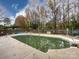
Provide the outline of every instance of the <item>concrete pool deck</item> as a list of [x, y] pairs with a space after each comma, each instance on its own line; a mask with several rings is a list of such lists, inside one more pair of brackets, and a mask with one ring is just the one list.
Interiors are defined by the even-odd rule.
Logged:
[[47, 34], [35, 33], [20, 33], [22, 34], [18, 34], [14, 35], [16, 34], [10, 35], [12, 36], [25, 35], [30, 35], [41, 36], [50, 37], [61, 38], [70, 42], [74, 43], [79, 44], [79, 38], [72, 37], [67, 35], [57, 35], [53, 34], [55, 35], [51, 34]]
[[[50, 49], [52, 50], [49, 49], [47, 53], [44, 53], [40, 51], [25, 44], [20, 42], [21, 41], [18, 41], [10, 36], [24, 35], [26, 35], [26, 33], [22, 33], [20, 34], [14, 35], [16, 34], [7, 36], [0, 37], [0, 59], [79, 59], [79, 49], [75, 47], [68, 48], [64, 49]], [[67, 40], [72, 41], [74, 40], [70, 40], [73, 38], [69, 37], [68, 37], [60, 35], [53, 35], [47, 34], [49, 35], [45, 34], [41, 34], [27, 33], [27, 35], [37, 35], [44, 36], [55, 37], [59, 37], [57, 36], [61, 37], [61, 36]], [[78, 40], [77, 43], [79, 43]], [[75, 40], [74, 42], [76, 42]]]
[[15, 39], [14, 39], [9, 36], [2, 36], [4, 37], [0, 37], [0, 59], [48, 59], [50, 57], [48, 55], [40, 51], [38, 51], [38, 50], [31, 47], [25, 44], [20, 42]]

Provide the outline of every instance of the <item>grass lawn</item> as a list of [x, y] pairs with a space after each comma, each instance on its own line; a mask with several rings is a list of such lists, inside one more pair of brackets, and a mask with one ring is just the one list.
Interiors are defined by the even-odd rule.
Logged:
[[50, 49], [59, 49], [66, 48], [70, 47], [70, 43], [66, 41], [59, 38], [46, 37], [40, 36], [26, 35], [23, 35], [19, 36], [12, 37], [15, 38], [20, 41], [33, 47], [34, 48], [35, 48], [43, 52], [47, 52], [49, 48]]

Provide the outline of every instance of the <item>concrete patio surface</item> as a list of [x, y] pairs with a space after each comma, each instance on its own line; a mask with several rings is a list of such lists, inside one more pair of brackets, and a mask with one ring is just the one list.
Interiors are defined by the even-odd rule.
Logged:
[[47, 52], [47, 53], [50, 57], [52, 59], [79, 59], [79, 49], [75, 47], [70, 47], [72, 48], [63, 49], [59, 50], [61, 49], [56, 50], [52, 50], [52, 49]]
[[[36, 49], [31, 47], [32, 46], [28, 46], [28, 45], [21, 42], [11, 37], [11, 36], [15, 36], [15, 34], [13, 35], [11, 35], [0, 37], [0, 59], [79, 59], [79, 49], [75, 47], [72, 47], [64, 49], [49, 49], [47, 53], [44, 53]], [[41, 35], [46, 36], [50, 36], [48, 37], [54, 36], [54, 37], [57, 35], [52, 35], [40, 34], [41, 37]], [[27, 34], [35, 35], [40, 35], [38, 34], [29, 33]], [[67, 39], [69, 37], [63, 37]], [[59, 35], [58, 35], [59, 37], [61, 36]], [[26, 34], [22, 34], [25, 35], [26, 35]], [[70, 37], [69, 38], [70, 40]]]
[[8, 36], [3, 36], [5, 37], [0, 37], [0, 59], [48, 59], [49, 58], [48, 55], [44, 53], [33, 48], [29, 46], [14, 39]]

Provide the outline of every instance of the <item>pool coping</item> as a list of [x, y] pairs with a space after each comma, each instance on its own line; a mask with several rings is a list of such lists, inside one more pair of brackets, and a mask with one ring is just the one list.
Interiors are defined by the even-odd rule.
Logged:
[[[13, 43], [13, 41], [15, 41], [18, 42], [19, 44], [21, 44], [21, 42], [19, 42], [14, 39], [14, 38], [12, 38], [12, 36], [18, 36], [18, 35], [38, 35], [39, 36], [40, 35], [40, 36], [42, 35], [47, 37], [48, 36], [51, 37], [52, 36], [52, 37], [62, 37], [63, 36], [63, 38], [66, 37], [66, 39], [65, 40], [67, 40], [67, 41], [73, 41], [73, 40], [70, 40], [70, 38], [72, 39], [72, 37], [69, 37], [69, 36], [68, 37], [63, 35], [53, 35], [53, 34], [52, 35], [51, 34], [39, 34], [39, 33], [21, 33], [21, 34], [12, 34], [12, 35], [8, 35], [6, 36], [5, 39], [3, 38], [5, 40], [7, 39], [7, 40], [12, 40], [12, 42], [9, 43], [13, 43], [16, 46], [16, 44]], [[53, 53], [53, 51], [55, 50], [55, 54], [57, 53], [57, 51], [61, 51], [62, 50], [64, 54], [65, 52], [64, 50], [67, 50], [68, 51], [68, 50], [71, 51], [71, 50], [68, 49], [74, 49], [73, 47], [72, 48], [71, 47], [70, 48], [66, 48], [66, 49], [50, 49], [48, 50], [49, 51], [43, 54], [46, 54], [49, 57], [49, 56], [52, 57], [53, 54], [50, 53], [50, 51]], [[25, 44], [22, 44], [24, 47], [27, 47], [27, 46], [30, 47], [31, 50], [31, 47]], [[26, 55], [24, 59], [29, 59], [30, 56], [28, 57]], [[39, 51], [37, 49], [34, 49], [35, 51]], [[75, 49], [79, 50], [75, 47]], [[61, 57], [62, 55], [58, 57]], [[9, 36], [8, 38], [7, 36]], [[73, 50], [76, 51], [76, 50]], [[44, 59], [44, 58], [41, 58]], [[56, 56], [54, 55], [54, 56]], [[71, 57], [71, 55], [70, 56]], [[46, 57], [44, 56], [44, 57]], [[68, 39], [69, 39], [69, 40]], [[4, 41], [3, 41], [4, 42]], [[6, 43], [7, 43], [7, 42]], [[20, 48], [20, 47], [19, 47]], [[22, 48], [23, 49], [23, 48]], [[25, 51], [24, 52], [25, 52]], [[43, 52], [42, 52], [43, 53]], [[67, 52], [68, 53], [68, 52]], [[60, 53], [59, 53], [60, 54]], [[71, 53], [72, 54], [72, 53]], [[50, 54], [51, 54], [51, 55]], [[58, 56], [58, 55], [57, 55]], [[67, 55], [68, 56], [68, 55]], [[40, 57], [40, 56], [39, 56]], [[62, 57], [63, 58], [63, 57]], [[49, 59], [49, 58], [48, 58]], [[52, 58], [51, 58], [52, 59]], [[58, 59], [59, 59], [59, 58]]]
[[13, 34], [9, 36], [13, 36], [26, 35], [31, 35], [40, 36], [51, 37], [56, 38], [60, 38], [64, 40], [71, 42], [69, 43], [79, 44], [79, 40], [74, 38], [67, 35], [61, 35], [51, 34], [47, 34], [35, 33], [22, 33], [18, 34]]

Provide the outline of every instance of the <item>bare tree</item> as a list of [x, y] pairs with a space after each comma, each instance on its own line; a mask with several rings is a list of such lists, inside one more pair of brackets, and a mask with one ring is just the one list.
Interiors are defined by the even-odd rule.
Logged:
[[9, 26], [11, 23], [11, 22], [10, 18], [4, 18], [4, 20], [3, 21], [5, 26]]
[[[48, 0], [48, 4], [52, 11], [53, 20], [52, 18], [52, 20], [54, 24], [54, 26], [53, 24], [55, 32], [56, 34], [57, 26], [57, 17], [60, 12], [59, 9], [60, 11], [60, 7], [59, 3], [56, 3], [59, 1], [55, 0]], [[62, 0], [60, 0], [60, 1], [61, 1]]]

